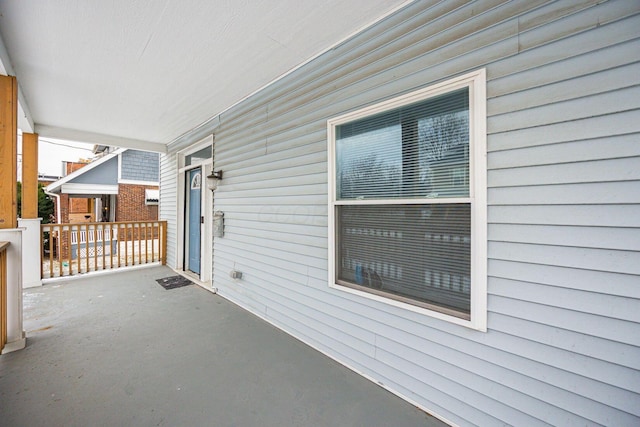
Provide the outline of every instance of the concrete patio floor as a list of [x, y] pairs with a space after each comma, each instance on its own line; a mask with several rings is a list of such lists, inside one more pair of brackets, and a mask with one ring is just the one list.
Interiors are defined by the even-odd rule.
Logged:
[[27, 349], [0, 356], [0, 423], [3, 427], [22, 426], [390, 426], [444, 426], [441, 422], [235, 305], [195, 285], [169, 290], [164, 289], [154, 280], [176, 274], [166, 267], [155, 267], [92, 276], [53, 284], [24, 291], [24, 312]]

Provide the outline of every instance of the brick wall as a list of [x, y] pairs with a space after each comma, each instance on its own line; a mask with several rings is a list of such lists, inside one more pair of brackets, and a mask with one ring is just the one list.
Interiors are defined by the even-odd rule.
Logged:
[[158, 205], [145, 205], [145, 189], [158, 189], [158, 186], [149, 186], [129, 184], [119, 184], [119, 191], [116, 203], [116, 221], [131, 221], [154, 220], [158, 220]]
[[60, 210], [61, 218], [61, 223], [69, 223], [69, 199], [70, 199], [68, 194], [61, 194], [60, 197], [60, 206], [61, 212]]
[[92, 200], [88, 198], [70, 198], [69, 203], [69, 214], [92, 214]]

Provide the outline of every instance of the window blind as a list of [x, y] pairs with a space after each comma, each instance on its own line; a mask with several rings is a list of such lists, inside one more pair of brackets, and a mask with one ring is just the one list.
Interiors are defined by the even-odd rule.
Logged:
[[[451, 92], [336, 126], [336, 271], [337, 282], [341, 284], [468, 319], [470, 315], [471, 261], [471, 211], [469, 171], [469, 88], [465, 87]], [[416, 200], [410, 204], [392, 199]], [[448, 204], [446, 198], [457, 199]], [[359, 200], [366, 200], [367, 204], [358, 204]]]
[[409, 300], [427, 305], [434, 305], [455, 311], [459, 317], [467, 317], [470, 313], [470, 257], [471, 251], [470, 204], [402, 205], [337, 205], [337, 232], [339, 236], [336, 255], [337, 277], [339, 283], [396, 298]]
[[469, 197], [469, 102], [468, 87], [453, 92], [345, 124], [336, 127], [336, 176], [338, 200], [365, 199]]

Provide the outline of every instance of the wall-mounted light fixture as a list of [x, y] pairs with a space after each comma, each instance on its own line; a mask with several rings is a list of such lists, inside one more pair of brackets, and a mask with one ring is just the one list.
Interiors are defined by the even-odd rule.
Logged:
[[208, 187], [211, 191], [215, 191], [216, 190], [220, 180], [222, 179], [223, 174], [222, 170], [217, 170], [219, 171], [212, 171], [210, 175], [207, 176], [208, 186]]

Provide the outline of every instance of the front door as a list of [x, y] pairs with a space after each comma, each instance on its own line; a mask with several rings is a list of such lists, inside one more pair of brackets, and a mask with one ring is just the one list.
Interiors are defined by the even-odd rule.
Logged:
[[188, 222], [187, 226], [188, 240], [188, 269], [195, 273], [200, 274], [200, 262], [201, 256], [200, 252], [201, 244], [201, 200], [202, 172], [201, 167], [188, 171], [187, 214]]

